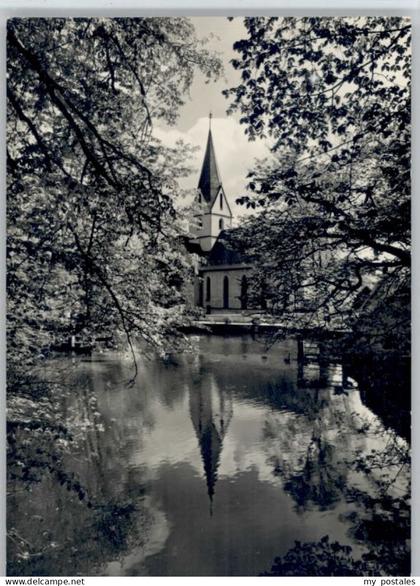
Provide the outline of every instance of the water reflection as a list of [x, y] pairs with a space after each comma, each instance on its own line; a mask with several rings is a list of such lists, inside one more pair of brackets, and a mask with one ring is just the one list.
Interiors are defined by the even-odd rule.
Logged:
[[189, 399], [191, 420], [199, 443], [204, 469], [208, 494], [210, 502], [210, 515], [213, 510], [213, 499], [224, 438], [227, 432], [233, 413], [233, 406], [231, 394], [223, 390], [216, 382], [215, 377], [210, 373], [203, 375], [198, 383], [190, 388]]
[[[61, 404], [75, 439], [67, 465], [85, 487], [92, 505], [88, 507], [48, 475], [27, 494], [18, 484], [10, 487], [8, 526], [32, 544], [30, 559], [22, 559], [20, 549], [12, 544], [9, 550], [10, 573], [46, 575], [255, 575], [270, 567], [273, 559], [289, 550], [296, 540], [313, 543], [326, 534], [344, 544], [351, 544], [357, 554], [372, 546], [372, 525], [388, 500], [407, 490], [409, 473], [389, 451], [391, 446], [403, 453], [407, 444], [382, 424], [381, 419], [365, 406], [358, 389], [345, 384], [340, 366], [317, 372], [297, 368], [295, 344], [287, 341], [267, 354], [263, 344], [246, 337], [226, 338], [211, 336], [197, 340], [199, 351], [193, 355], [183, 355], [166, 364], [159, 360], [143, 361], [135, 387], [126, 387], [130, 364], [120, 356], [107, 355], [100, 360], [78, 361], [70, 371], [63, 360], [46, 366], [45, 376], [62, 371], [73, 391]], [[387, 465], [372, 466], [368, 472], [362, 465], [373, 451], [387, 456]]]

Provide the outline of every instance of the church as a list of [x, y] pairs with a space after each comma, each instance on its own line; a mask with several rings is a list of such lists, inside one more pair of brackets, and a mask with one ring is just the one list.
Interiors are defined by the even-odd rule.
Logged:
[[198, 264], [195, 287], [195, 304], [205, 309], [208, 314], [214, 311], [237, 312], [249, 309], [248, 288], [252, 263], [232, 224], [233, 216], [222, 182], [217, 163], [211, 128], [211, 116], [206, 148], [197, 189], [197, 202], [200, 207], [200, 211], [195, 217], [195, 224], [192, 230], [193, 235], [188, 248], [199, 256], [200, 260]]

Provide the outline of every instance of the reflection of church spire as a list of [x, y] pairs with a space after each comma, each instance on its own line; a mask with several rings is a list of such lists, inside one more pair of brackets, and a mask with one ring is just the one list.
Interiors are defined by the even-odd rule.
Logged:
[[208, 494], [210, 501], [210, 514], [212, 514], [213, 499], [217, 480], [217, 471], [219, 466], [223, 443], [232, 415], [232, 402], [229, 396], [225, 397], [223, 390], [218, 388], [213, 378], [203, 377], [202, 382], [190, 391], [190, 410], [191, 418], [199, 443], [205, 474]]

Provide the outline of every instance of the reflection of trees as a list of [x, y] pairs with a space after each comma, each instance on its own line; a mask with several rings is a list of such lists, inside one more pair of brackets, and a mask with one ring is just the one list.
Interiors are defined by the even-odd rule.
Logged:
[[188, 355], [183, 356], [181, 355], [174, 356], [170, 355], [165, 360], [159, 359], [148, 362], [147, 369], [148, 382], [147, 386], [152, 389], [166, 407], [172, 409], [183, 400], [187, 383], [189, 374], [188, 369], [180, 367], [188, 363]]
[[231, 395], [216, 383], [215, 378], [209, 374], [202, 376], [190, 391], [190, 415], [199, 443], [205, 474], [208, 494], [211, 508], [217, 480], [217, 471], [223, 446], [223, 441], [233, 414], [232, 401]]
[[304, 543], [296, 542], [294, 547], [288, 551], [284, 558], [276, 557], [273, 565], [270, 571], [261, 574], [267, 576], [344, 576], [365, 574], [369, 575], [366, 571], [361, 561], [355, 561], [352, 556], [352, 548], [348, 546], [344, 546], [336, 542], [330, 542], [327, 535], [321, 539], [319, 543]]
[[[289, 408], [283, 413], [273, 413], [267, 418], [263, 434], [266, 450], [275, 475], [283, 480], [283, 487], [293, 498], [299, 510], [307, 510], [313, 505], [320, 509], [333, 508], [336, 501], [349, 502], [349, 512], [341, 517], [350, 524], [349, 535], [361, 544], [370, 544], [371, 553], [358, 562], [353, 559], [350, 547], [324, 540], [320, 543], [299, 544], [282, 559], [276, 559], [271, 575], [344, 575], [364, 573], [370, 575], [404, 574], [409, 571], [409, 558], [407, 544], [409, 537], [409, 456], [407, 444], [391, 430], [387, 429], [360, 402], [359, 392], [337, 393], [334, 388], [320, 389], [296, 389], [295, 393], [300, 396], [300, 401], [294, 397]], [[299, 403], [305, 403], [307, 398], [310, 414], [305, 408], [293, 413]], [[283, 393], [283, 401], [288, 395]]]
[[[44, 494], [36, 496], [30, 501], [33, 506], [32, 523], [35, 527], [25, 532], [25, 539], [18, 527], [14, 527], [10, 530], [8, 575], [106, 575], [111, 565], [123, 566], [126, 557], [135, 556], [139, 563], [146, 556], [150, 536], [156, 541], [156, 536], [162, 540], [162, 546], [167, 534], [166, 519], [152, 504], [150, 500], [141, 498], [115, 501], [111, 499], [106, 503], [96, 505], [90, 509], [81, 510], [70, 494], [51, 484], [47, 500]], [[57, 520], [47, 509], [51, 507], [59, 511]], [[39, 500], [47, 501], [44, 510]], [[44, 520], [39, 512], [46, 514]], [[35, 535], [36, 529], [41, 535]]]
[[[144, 392], [136, 392], [135, 388], [128, 393], [125, 383], [127, 373], [119, 361], [109, 363], [88, 364], [86, 368], [81, 368], [70, 382], [74, 392], [70, 404], [66, 406], [66, 415], [78, 439], [77, 450], [69, 463], [86, 483], [91, 498], [99, 500], [120, 494], [127, 494], [124, 487], [136, 486], [135, 471], [126, 465], [128, 456], [141, 448], [144, 433], [155, 425], [151, 407], [151, 398]], [[143, 382], [139, 379], [136, 384], [140, 386]]]
[[[406, 500], [408, 468], [407, 445], [390, 430], [385, 429], [378, 418], [362, 402], [360, 392], [343, 384], [343, 374], [339, 369], [323, 368], [313, 372], [305, 364], [297, 385], [293, 377], [300, 373], [293, 366], [285, 367], [281, 356], [275, 363], [272, 358], [262, 365], [261, 356], [249, 352], [254, 350], [242, 342], [236, 346], [237, 357], [235, 367], [227, 360], [222, 360], [214, 371], [215, 380], [220, 388], [233, 388], [236, 398], [269, 407], [263, 431], [263, 440], [268, 459], [274, 474], [282, 481], [283, 487], [293, 499], [298, 511], [317, 510], [338, 510], [338, 503], [347, 503], [347, 514], [340, 519], [347, 522], [349, 537], [361, 547], [369, 545], [372, 551], [371, 559], [363, 559], [365, 571], [375, 574], [388, 572], [405, 573], [408, 559], [407, 548], [409, 508]], [[291, 555], [290, 566], [297, 576], [305, 565], [308, 575], [316, 575], [318, 562], [320, 575], [328, 575], [327, 571], [357, 574], [362, 566], [355, 564], [353, 553], [346, 545], [322, 542], [305, 544]], [[331, 555], [342, 559], [335, 568], [329, 566]], [[248, 368], [241, 369], [239, 362], [246, 359]], [[311, 566], [306, 556], [313, 556]], [[320, 378], [328, 381], [323, 387]]]
[[[154, 424], [149, 399], [144, 392], [127, 391], [124, 381], [128, 378], [120, 362], [93, 363], [79, 364], [74, 375], [68, 375], [67, 386], [71, 391], [63, 399], [61, 408], [73, 437], [71, 449], [65, 461], [67, 476], [78, 478], [77, 485], [83, 488], [84, 499], [67, 484], [66, 477], [60, 484], [54, 476], [44, 475], [39, 484], [31, 487], [30, 501], [19, 483], [11, 486], [12, 493], [9, 498], [9, 573], [15, 575], [39, 575], [98, 574], [105, 563], [123, 559], [129, 550], [145, 547], [149, 533], [154, 531], [154, 524], [166, 522], [144, 495], [144, 483], [138, 468], [127, 465], [131, 455], [141, 447], [144, 430]], [[136, 384], [142, 385], [140, 378]]]
[[[312, 506], [324, 509], [331, 508], [343, 495], [343, 489], [348, 480], [349, 467], [342, 454], [347, 453], [350, 459], [364, 442], [364, 437], [357, 432], [358, 428], [353, 416], [355, 397], [352, 391], [338, 392], [341, 374], [332, 369], [322, 373], [324, 379], [329, 378], [333, 384], [325, 389], [318, 386], [297, 388], [292, 376], [296, 374], [296, 370], [281, 370], [281, 363], [276, 363], [274, 368], [269, 364], [252, 372], [248, 369], [232, 368], [225, 364], [220, 364], [213, 374], [220, 388], [235, 388], [235, 394], [243, 399], [271, 407], [264, 426], [263, 437], [273, 473], [284, 480], [284, 489], [291, 494], [300, 510], [306, 510]], [[257, 366], [262, 362], [253, 356]]]
[[374, 551], [364, 554], [359, 558], [354, 558], [352, 547], [335, 542], [330, 542], [328, 536], [324, 536], [319, 542], [300, 543], [296, 542], [294, 547], [288, 551], [284, 558], [279, 557], [275, 558], [271, 570], [262, 574], [266, 576], [386, 576], [410, 575], [410, 561], [405, 547], [400, 545], [392, 549], [382, 545]]
[[409, 359], [403, 359], [397, 360], [393, 358], [382, 359], [373, 357], [363, 357], [363, 360], [353, 360], [347, 367], [351, 376], [355, 378], [364, 393], [363, 402], [371, 409], [380, 416], [385, 425], [392, 427], [399, 435], [409, 441], [410, 436], [411, 408], [410, 382], [411, 374], [411, 363]]
[[386, 430], [377, 422], [365, 424], [364, 433], [368, 436], [375, 437], [381, 440], [378, 446], [365, 453], [359, 453], [352, 463], [352, 467], [368, 477], [376, 490], [370, 492], [364, 491], [355, 485], [347, 488], [347, 496], [359, 504], [358, 509], [349, 513], [344, 516], [351, 524], [350, 533], [356, 540], [372, 543], [372, 560], [378, 565], [382, 560], [392, 568], [394, 573], [401, 574], [410, 573], [409, 549], [411, 508], [410, 503], [410, 453], [408, 444], [391, 430]]
[[[340, 434], [332, 431], [340, 428], [343, 423], [343, 415], [339, 412], [331, 413], [331, 404], [328, 405], [326, 392], [318, 389], [314, 391], [299, 390], [294, 393], [301, 396], [301, 402], [305, 403], [304, 397], [308, 399], [306, 406], [297, 414], [286, 412], [279, 414], [273, 414], [266, 420], [263, 436], [274, 474], [284, 480], [284, 488], [294, 499], [299, 510], [306, 510], [313, 504], [323, 510], [333, 505], [342, 495], [342, 489], [346, 482], [348, 471], [337, 450], [349, 449], [348, 437], [340, 437], [340, 446], [335, 442]], [[294, 397], [293, 404], [295, 408], [298, 403]], [[308, 414], [306, 407], [310, 410]]]
[[368, 550], [359, 557], [355, 556], [351, 547], [337, 542], [330, 542], [328, 536], [324, 536], [319, 542], [297, 543], [283, 558], [276, 558], [270, 571], [263, 574], [274, 576], [379, 576], [410, 575], [410, 509], [408, 493], [397, 496], [380, 493], [376, 497], [355, 489], [350, 489], [360, 505], [357, 511], [352, 511], [344, 516], [352, 523], [350, 530], [352, 537], [368, 546]]
[[323, 444], [320, 437], [313, 436], [307, 450], [307, 456], [302, 471], [291, 476], [284, 484], [285, 491], [291, 494], [299, 508], [305, 509], [308, 503], [314, 503], [322, 510], [327, 508], [341, 498], [341, 490], [346, 481], [345, 472], [331, 474], [331, 468], [334, 452], [331, 444]]

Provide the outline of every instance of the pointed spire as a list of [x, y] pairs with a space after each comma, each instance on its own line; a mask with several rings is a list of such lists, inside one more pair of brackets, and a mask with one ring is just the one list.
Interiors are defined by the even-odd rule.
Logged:
[[212, 113], [210, 111], [209, 116], [209, 130], [207, 144], [204, 158], [199, 182], [198, 187], [202, 194], [204, 200], [208, 203], [212, 203], [221, 185], [221, 180], [217, 165], [214, 146], [212, 137], [211, 128]]

